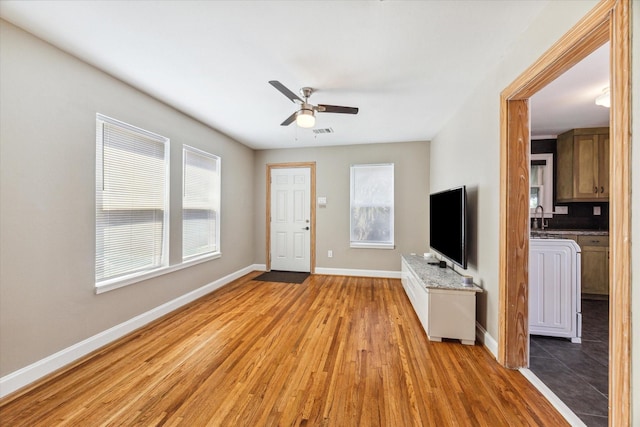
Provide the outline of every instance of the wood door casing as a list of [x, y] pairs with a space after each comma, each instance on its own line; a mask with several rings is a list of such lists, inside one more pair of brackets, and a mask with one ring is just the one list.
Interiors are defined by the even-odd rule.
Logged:
[[271, 170], [275, 168], [285, 168], [306, 167], [310, 169], [311, 191], [310, 234], [310, 270], [311, 274], [315, 274], [316, 256], [316, 162], [292, 162], [290, 163], [272, 163], [266, 165], [266, 193], [265, 232], [266, 236], [265, 247], [265, 267], [268, 272], [271, 268], [270, 258], [271, 238], [270, 220], [271, 210], [271, 186], [270, 184]]
[[[528, 238], [528, 210], [521, 211], [511, 206], [511, 202], [529, 194], [527, 189], [509, 185], [509, 175], [520, 162], [519, 156], [528, 156], [514, 139], [518, 134], [511, 129], [523, 127], [521, 121], [529, 115], [516, 116], [514, 122], [508, 113], [512, 105], [526, 102], [530, 97], [607, 41], [611, 43], [610, 72], [610, 89], [612, 101], [610, 113], [611, 139], [616, 142], [610, 145], [609, 169], [613, 172], [609, 177], [611, 254], [609, 279], [610, 286], [609, 405], [609, 426], [629, 426], [631, 422], [631, 165], [631, 51], [630, 18], [631, 0], [602, 0], [555, 44], [501, 93], [500, 143], [500, 222], [498, 359], [504, 366], [517, 367], [526, 366], [528, 357], [527, 335], [520, 334], [522, 317], [526, 318], [526, 295], [512, 290], [527, 278], [511, 277], [516, 265], [528, 261], [519, 253], [518, 238]], [[504, 240], [510, 235], [514, 235], [516, 239]], [[524, 305], [518, 298], [525, 297]]]

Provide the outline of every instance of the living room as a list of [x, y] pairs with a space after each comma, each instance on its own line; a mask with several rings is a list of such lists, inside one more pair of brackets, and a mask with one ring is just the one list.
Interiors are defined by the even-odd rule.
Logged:
[[[431, 192], [464, 184], [473, 192], [474, 252], [467, 271], [485, 291], [478, 300], [477, 322], [485, 331], [489, 349], [499, 338], [499, 306], [500, 128], [499, 93], [597, 4], [591, 1], [571, 4], [548, 2], [529, 28], [513, 40], [508, 63], [497, 63], [470, 93], [451, 93], [459, 108], [433, 138], [377, 141], [371, 144], [312, 146], [312, 140], [300, 148], [256, 148], [243, 144], [224, 132], [145, 93], [143, 81], [140, 89], [64, 51], [5, 20], [1, 21], [1, 56], [2, 216], [1, 327], [0, 340], [3, 396], [71, 362], [194, 299], [209, 292], [242, 275], [266, 267], [266, 165], [315, 161], [317, 197], [326, 197], [326, 206], [316, 208], [316, 258], [314, 268], [329, 274], [399, 276], [401, 254], [428, 252], [428, 197]], [[168, 241], [169, 263], [174, 269], [147, 280], [97, 294], [95, 283], [95, 194], [96, 112], [170, 138], [170, 212]], [[222, 158], [220, 258], [197, 264], [181, 266], [181, 160], [183, 144], [209, 151]], [[391, 250], [353, 249], [349, 244], [349, 168], [352, 164], [395, 163], [395, 248]], [[282, 112], [293, 107], [263, 81], [266, 91], [272, 90], [275, 104], [282, 101]], [[354, 117], [340, 117], [340, 127], [347, 127]], [[637, 390], [639, 380], [637, 372], [630, 380]], [[640, 299], [635, 293], [631, 304], [637, 309]], [[555, 25], [542, 31], [537, 30], [551, 20]], [[633, 236], [640, 232], [635, 218]], [[286, 143], [296, 137], [292, 130]]]

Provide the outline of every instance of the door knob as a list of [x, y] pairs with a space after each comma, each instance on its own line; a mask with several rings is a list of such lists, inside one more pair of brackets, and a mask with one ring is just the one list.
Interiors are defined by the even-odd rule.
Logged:
[[309, 230], [311, 228], [308, 226], [301, 229], [305, 230]]

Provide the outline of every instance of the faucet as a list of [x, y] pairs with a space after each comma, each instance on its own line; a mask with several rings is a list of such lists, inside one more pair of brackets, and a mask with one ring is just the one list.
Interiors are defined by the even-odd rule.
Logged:
[[543, 231], [545, 227], [544, 218], [544, 210], [543, 206], [539, 205], [535, 208], [535, 210], [534, 217], [535, 215], [534, 224], [534, 228], [536, 228], [538, 227], [538, 223], [537, 216], [538, 208], [540, 208], [541, 212], [541, 228]]

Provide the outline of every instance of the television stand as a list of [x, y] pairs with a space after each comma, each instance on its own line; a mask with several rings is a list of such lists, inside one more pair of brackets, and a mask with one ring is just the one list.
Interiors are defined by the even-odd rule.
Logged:
[[459, 339], [463, 345], [475, 345], [475, 311], [476, 293], [482, 292], [482, 288], [475, 285], [464, 285], [460, 274], [449, 268], [440, 268], [436, 265], [432, 265], [423, 256], [413, 255], [402, 255], [402, 284], [421, 323], [430, 341], [440, 341], [444, 338]]

